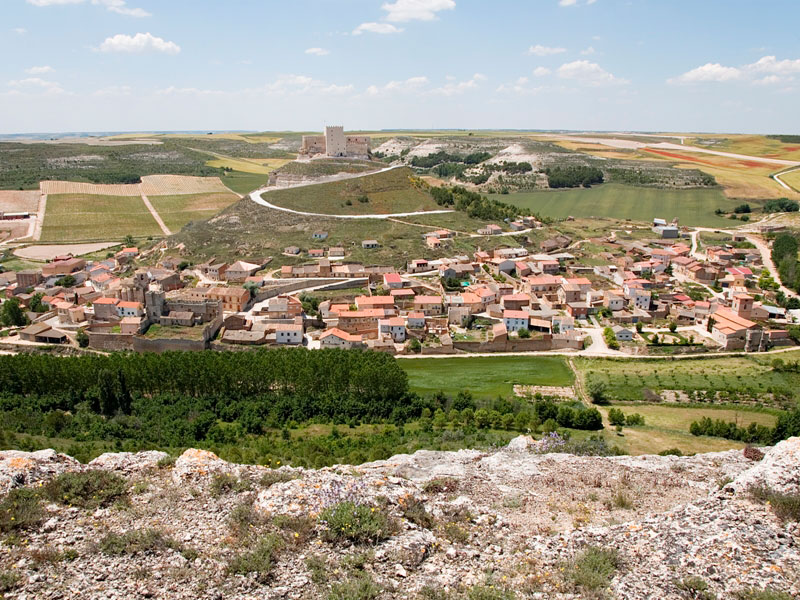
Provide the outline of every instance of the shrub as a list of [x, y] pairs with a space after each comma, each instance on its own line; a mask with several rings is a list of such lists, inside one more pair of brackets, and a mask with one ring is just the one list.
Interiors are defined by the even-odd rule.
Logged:
[[159, 552], [170, 549], [183, 553], [185, 549], [178, 542], [156, 529], [147, 529], [139, 531], [129, 531], [122, 534], [110, 533], [103, 537], [98, 544], [97, 548], [101, 553], [114, 556]]
[[611, 408], [608, 413], [608, 417], [610, 424], [615, 426], [620, 425], [626, 425], [626, 418], [624, 413], [619, 409], [615, 408]]
[[659, 452], [660, 457], [661, 456], [683, 456], [683, 452], [680, 449], [676, 448], [670, 448]]
[[452, 493], [458, 490], [458, 481], [454, 478], [436, 478], [438, 479], [433, 479], [423, 484], [423, 491], [430, 494], [439, 493]]
[[322, 537], [328, 542], [342, 542], [347, 541], [359, 543], [377, 542], [387, 538], [391, 534], [392, 526], [390, 518], [383, 509], [366, 504], [358, 504], [348, 501], [344, 501], [324, 510], [320, 516], [320, 520], [327, 526]]
[[410, 521], [421, 527], [428, 529], [432, 528], [435, 522], [433, 517], [427, 511], [423, 502], [417, 498], [412, 496], [408, 496], [402, 500], [403, 516]]
[[174, 456], [167, 456], [160, 459], [157, 463], [157, 467], [161, 469], [170, 468], [174, 466], [176, 459]]
[[617, 551], [613, 549], [606, 549], [594, 546], [589, 546], [564, 568], [564, 578], [577, 592], [598, 592], [606, 588], [619, 565], [619, 557]]
[[796, 522], [800, 521], [800, 493], [783, 493], [773, 490], [765, 485], [751, 487], [749, 491], [753, 500], [762, 503], [768, 503], [777, 517], [783, 522]]
[[6, 533], [35, 527], [44, 519], [39, 496], [34, 491], [27, 488], [17, 488], [11, 490], [0, 502], [0, 531]]
[[228, 564], [228, 573], [245, 575], [255, 572], [257, 581], [264, 583], [267, 579], [274, 563], [275, 558], [282, 547], [283, 543], [279, 536], [272, 534], [261, 538], [253, 549], [242, 553], [234, 557]]
[[602, 405], [607, 403], [607, 386], [602, 381], [592, 380], [587, 384], [587, 390], [594, 404]]
[[0, 571], [0, 594], [10, 591], [16, 587], [19, 583], [20, 577], [17, 573], [10, 571]]
[[633, 502], [627, 494], [623, 490], [619, 489], [615, 494], [612, 499], [613, 506], [617, 508], [627, 510], [633, 508], [634, 505]]
[[242, 492], [250, 489], [251, 485], [249, 481], [245, 479], [240, 479], [232, 475], [225, 473], [221, 473], [214, 476], [210, 485], [210, 492], [213, 497], [217, 498], [232, 492]]
[[330, 600], [373, 600], [379, 596], [382, 590], [372, 579], [367, 573], [361, 573], [359, 576], [345, 580], [344, 582], [333, 585], [327, 597]]
[[446, 522], [443, 528], [444, 536], [450, 541], [456, 543], [466, 543], [469, 539], [469, 531], [464, 527], [458, 523], [454, 522]]
[[247, 502], [242, 502], [233, 508], [228, 519], [228, 524], [235, 536], [242, 539], [247, 538], [253, 531], [256, 528], [263, 524], [263, 519], [254, 509], [251, 503]]
[[325, 559], [317, 555], [312, 555], [306, 559], [306, 565], [311, 575], [311, 579], [314, 583], [319, 584], [326, 583], [328, 576], [328, 567]]
[[743, 451], [744, 457], [750, 460], [755, 461], [759, 461], [764, 458], [764, 453], [759, 449], [755, 447], [751, 446], [747, 446]]
[[734, 593], [734, 598], [737, 600], [792, 600], [793, 596], [787, 593], [773, 590], [770, 587], [763, 590], [752, 588], [745, 588]]
[[312, 537], [315, 527], [315, 520], [308, 516], [303, 515], [297, 516], [279, 515], [273, 518], [273, 524], [280, 529], [287, 532], [293, 545], [297, 546], [303, 544]]
[[80, 472], [63, 473], [48, 483], [44, 488], [44, 495], [52, 501], [88, 509], [94, 509], [108, 506], [118, 500], [126, 499], [127, 493], [127, 483], [125, 479], [114, 473], [96, 470]]
[[692, 576], [682, 579], [676, 583], [676, 587], [680, 595], [685, 598], [692, 600], [714, 600], [717, 596], [708, 590], [708, 585], [701, 577]]
[[514, 600], [518, 597], [512, 590], [498, 588], [491, 585], [482, 585], [471, 587], [466, 596], [467, 600]]

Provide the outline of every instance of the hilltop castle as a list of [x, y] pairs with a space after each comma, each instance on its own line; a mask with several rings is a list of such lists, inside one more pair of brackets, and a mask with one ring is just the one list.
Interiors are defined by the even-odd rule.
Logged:
[[345, 136], [342, 126], [326, 126], [324, 135], [303, 136], [300, 154], [310, 156], [322, 154], [328, 157], [368, 157], [371, 141], [369, 136]]

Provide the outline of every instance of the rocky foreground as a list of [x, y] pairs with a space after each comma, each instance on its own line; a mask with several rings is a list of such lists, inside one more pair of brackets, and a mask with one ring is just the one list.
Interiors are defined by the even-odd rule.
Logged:
[[[0, 587], [9, 599], [225, 598], [436, 599], [583, 598], [658, 599], [700, 598], [779, 599], [800, 597], [800, 526], [790, 508], [800, 493], [800, 438], [793, 438], [761, 453], [754, 449], [692, 456], [586, 457], [538, 452], [537, 444], [522, 436], [501, 451], [418, 452], [364, 465], [308, 470], [230, 464], [205, 451], [188, 450], [175, 461], [162, 452], [106, 454], [86, 465], [54, 452], [0, 452], [0, 492], [6, 494], [0, 519]], [[39, 514], [20, 512], [19, 495], [40, 498]], [[80, 482], [101, 481], [100, 489], [80, 488]]]

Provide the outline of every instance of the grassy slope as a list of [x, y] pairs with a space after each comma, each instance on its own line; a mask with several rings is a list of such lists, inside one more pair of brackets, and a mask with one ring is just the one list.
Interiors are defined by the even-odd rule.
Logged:
[[203, 194], [168, 196], [154, 196], [149, 198], [154, 207], [165, 223], [173, 231], [178, 231], [190, 221], [209, 219], [223, 209], [239, 200], [235, 194], [225, 194], [215, 193], [213, 194]]
[[796, 190], [800, 190], [800, 170], [796, 170], [781, 176], [781, 179], [788, 185]]
[[[433, 210], [440, 209], [427, 192], [413, 184], [411, 179], [412, 171], [404, 168], [359, 178], [291, 189], [280, 190], [269, 193], [267, 200], [274, 205], [306, 212], [316, 212], [328, 214], [381, 214]], [[362, 203], [356, 199], [366, 195], [370, 202]]]
[[245, 173], [237, 171], [232, 171], [220, 177], [224, 185], [233, 191], [241, 195], [245, 195], [258, 188], [265, 186], [268, 182], [268, 175], [264, 174], [257, 174]]
[[207, 161], [207, 165], [211, 167], [222, 168], [229, 168], [239, 172], [254, 174], [267, 174], [291, 161], [289, 159], [267, 158], [218, 158]]
[[68, 242], [119, 239], [129, 234], [136, 236], [161, 235], [160, 229], [140, 197], [121, 197], [92, 195], [63, 194], [48, 196], [46, 213], [42, 233], [42, 241]]
[[491, 196], [497, 200], [533, 210], [544, 216], [559, 218], [570, 216], [581, 217], [608, 217], [650, 222], [655, 216], [670, 219], [677, 216], [682, 225], [713, 226], [730, 225], [729, 221], [714, 214], [716, 208], [733, 208], [738, 202], [727, 199], [717, 190], [669, 190], [628, 186], [617, 184], [605, 184], [588, 189], [577, 189], [521, 193]]
[[494, 357], [408, 359], [401, 360], [400, 364], [408, 374], [411, 388], [415, 392], [425, 395], [440, 391], [448, 395], [453, 396], [462, 390], [467, 390], [477, 398], [494, 399], [499, 395], [510, 396], [513, 392], [513, 384], [556, 386], [569, 386], [573, 384], [574, 378], [564, 359], [560, 357], [537, 357], [500, 356]]

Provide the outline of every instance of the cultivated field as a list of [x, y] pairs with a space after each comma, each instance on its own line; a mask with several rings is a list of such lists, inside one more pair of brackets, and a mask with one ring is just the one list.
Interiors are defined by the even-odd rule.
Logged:
[[267, 185], [268, 181], [268, 175], [262, 174], [255, 174], [233, 171], [227, 173], [221, 177], [222, 182], [227, 188], [240, 195], [243, 196], [259, 188]]
[[35, 213], [37, 210], [41, 194], [37, 191], [0, 191], [0, 212], [26, 212]]
[[707, 148], [713, 150], [769, 158], [800, 161], [800, 144], [794, 143], [784, 143], [777, 139], [769, 138], [763, 135], [731, 135], [719, 134], [717, 135], [704, 135], [686, 140], [686, 144]]
[[229, 193], [217, 193], [169, 196], [154, 196], [149, 198], [155, 209], [170, 230], [174, 232], [178, 231], [189, 222], [208, 219], [240, 199], [236, 194]]
[[139, 184], [95, 184], [79, 182], [65, 181], [43, 181], [40, 183], [41, 193], [49, 195], [74, 194], [85, 195], [112, 196], [128, 197], [141, 196], [141, 190]]
[[255, 174], [268, 174], [274, 170], [283, 166], [290, 162], [290, 159], [268, 158], [219, 158], [206, 161], [208, 166], [219, 168], [226, 168], [241, 172]]
[[34, 245], [16, 249], [13, 254], [22, 258], [44, 261], [51, 260], [55, 257], [60, 255], [71, 254], [74, 256], [80, 256], [100, 251], [119, 244], [112, 242], [102, 242], [100, 243], [76, 244], [38, 245]]
[[51, 242], [68, 242], [116, 240], [130, 234], [137, 237], [162, 235], [161, 230], [144, 204], [140, 196], [134, 197], [72, 194], [58, 194], [49, 196], [42, 232], [41, 240]]
[[216, 193], [225, 193], [230, 192], [218, 177], [198, 177], [174, 175], [153, 175], [142, 177], [141, 192], [147, 196], [161, 196]]
[[[411, 170], [403, 168], [354, 179], [339, 181], [304, 187], [277, 190], [268, 194], [267, 200], [274, 205], [306, 212], [315, 212], [327, 214], [379, 214], [436, 210], [441, 208], [433, 200], [422, 184], [414, 182]], [[362, 202], [365, 197], [368, 201]]]
[[616, 184], [604, 184], [587, 189], [574, 189], [558, 191], [527, 192], [504, 195], [490, 195], [494, 199], [528, 209], [547, 217], [564, 218], [568, 216], [583, 217], [607, 217], [649, 222], [655, 217], [670, 219], [678, 217], [681, 225], [688, 225], [712, 227], [730, 225], [730, 221], [714, 214], [716, 208], [732, 210], [738, 203], [725, 197], [720, 191], [704, 189], [688, 190], [667, 190], [656, 188], [635, 187]]
[[[703, 392], [702, 401], [712, 401], [704, 393], [718, 391], [733, 400], [740, 396], [743, 401], [754, 397], [769, 404], [774, 394], [783, 397], [791, 397], [800, 384], [800, 374], [773, 371], [769, 363], [771, 357], [741, 357], [704, 358], [693, 360], [649, 360], [645, 361], [598, 359], [577, 359], [576, 364], [583, 373], [586, 380], [603, 382], [608, 388], [609, 395], [612, 399], [636, 401], [643, 401], [648, 389], [657, 392], [665, 390], [679, 390], [687, 392]], [[797, 360], [800, 353], [786, 353], [778, 356], [784, 360]]]
[[796, 190], [800, 190], [800, 169], [786, 173], [786, 174], [779, 177], [788, 185]]
[[499, 396], [512, 397], [514, 385], [565, 386], [573, 386], [574, 378], [572, 372], [562, 357], [549, 356], [541, 357], [499, 356], [493, 357], [448, 358], [420, 358], [400, 360], [400, 364], [408, 374], [411, 390], [423, 395], [428, 395], [440, 391], [450, 396], [455, 396], [459, 391], [468, 390], [477, 398], [486, 399], [493, 399]]

